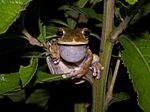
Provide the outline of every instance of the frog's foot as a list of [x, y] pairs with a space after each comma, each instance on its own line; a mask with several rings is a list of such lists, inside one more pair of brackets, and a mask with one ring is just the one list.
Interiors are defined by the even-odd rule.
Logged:
[[80, 67], [76, 67], [76, 68], [71, 70], [70, 72], [66, 73], [63, 74], [63, 78], [79, 78], [83, 76], [83, 75], [82, 71]]
[[80, 78], [85, 76], [85, 74], [83, 74], [82, 69], [80, 67], [76, 67], [78, 68], [73, 69], [69, 72], [62, 75], [63, 78], [70, 78], [74, 80], [75, 82], [73, 83], [77, 84], [81, 84], [85, 82], [86, 78], [80, 79]]
[[88, 77], [87, 76], [87, 74], [91, 75], [89, 76], [95, 78], [96, 79], [100, 79], [100, 75], [101, 71], [105, 68], [99, 63], [93, 63], [95, 64], [91, 64], [93, 65], [88, 69], [87, 70], [82, 68], [83, 67], [77, 67], [73, 69], [69, 72], [64, 74], [64, 77], [67, 78], [73, 77], [74, 78], [80, 78], [84, 76]]
[[100, 74], [103, 69], [104, 71], [104, 68], [100, 63], [96, 62], [95, 64], [94, 62], [90, 68], [91, 72], [92, 71], [91, 75], [97, 79], [100, 79]]

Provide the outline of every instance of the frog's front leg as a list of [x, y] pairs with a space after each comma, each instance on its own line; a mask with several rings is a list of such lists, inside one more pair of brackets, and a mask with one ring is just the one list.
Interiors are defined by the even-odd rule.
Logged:
[[52, 59], [53, 63], [57, 64], [60, 60], [59, 47], [57, 43], [57, 40], [55, 39], [53, 39], [49, 41], [45, 44], [47, 45], [47, 50], [46, 48], [47, 52], [47, 55], [50, 55], [51, 59]]
[[64, 63], [64, 62], [60, 60], [58, 63], [54, 63], [53, 58], [52, 60], [51, 56], [48, 55], [46, 58], [46, 61], [49, 69], [52, 74], [59, 74], [63, 75], [63, 78], [70, 78], [65, 76], [67, 75], [65, 74], [69, 74], [73, 69], [71, 69], [65, 64]]
[[90, 70], [92, 70], [92, 74], [95, 78], [96, 76], [96, 79], [100, 79], [100, 72], [105, 68], [100, 64], [99, 60], [100, 62], [99, 58], [100, 57], [95, 54], [93, 54], [93, 58], [91, 68], [90, 66]]

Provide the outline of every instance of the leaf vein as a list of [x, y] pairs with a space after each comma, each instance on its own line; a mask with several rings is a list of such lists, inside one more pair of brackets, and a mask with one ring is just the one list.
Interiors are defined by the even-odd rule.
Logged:
[[150, 67], [145, 58], [144, 57], [144, 56], [141, 52], [137, 46], [133, 41], [128, 38], [124, 38], [126, 39], [132, 44], [140, 56], [144, 62], [146, 66], [148, 71], [150, 72]]

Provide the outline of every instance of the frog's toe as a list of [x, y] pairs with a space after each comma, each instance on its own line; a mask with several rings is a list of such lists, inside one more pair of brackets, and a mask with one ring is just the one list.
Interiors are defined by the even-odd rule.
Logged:
[[83, 70], [82, 71], [81, 67], [76, 67], [74, 70], [69, 73], [69, 74], [71, 77], [80, 78], [84, 75]]
[[68, 78], [77, 76], [77, 71], [73, 69], [74, 70], [72, 70], [69, 72], [64, 74], [66, 78], [67, 77]]
[[99, 73], [96, 77], [97, 81], [98, 80], [100, 79], [100, 75]]
[[60, 59], [56, 59], [58, 60], [54, 60], [54, 64], [58, 64], [60, 61]]
[[91, 66], [93, 67], [90, 67], [90, 70], [92, 74], [90, 75], [95, 76], [96, 76], [96, 71], [95, 67]]
[[69, 78], [74, 76], [75, 75], [71, 72], [67, 73], [64, 73], [62, 76], [64, 79]]

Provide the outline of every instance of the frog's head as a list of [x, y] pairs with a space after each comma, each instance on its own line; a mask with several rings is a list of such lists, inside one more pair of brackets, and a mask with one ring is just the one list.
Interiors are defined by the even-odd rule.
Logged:
[[69, 45], [83, 45], [88, 44], [89, 30], [86, 28], [78, 28], [74, 30], [62, 28], [59, 28], [57, 32], [58, 42], [58, 44]]
[[78, 28], [74, 30], [67, 29], [61, 28], [57, 31], [58, 43], [59, 47], [60, 55], [64, 60], [68, 62], [75, 63], [80, 61], [83, 60], [86, 55], [88, 47], [87, 46], [88, 42], [89, 30], [86, 28]]

